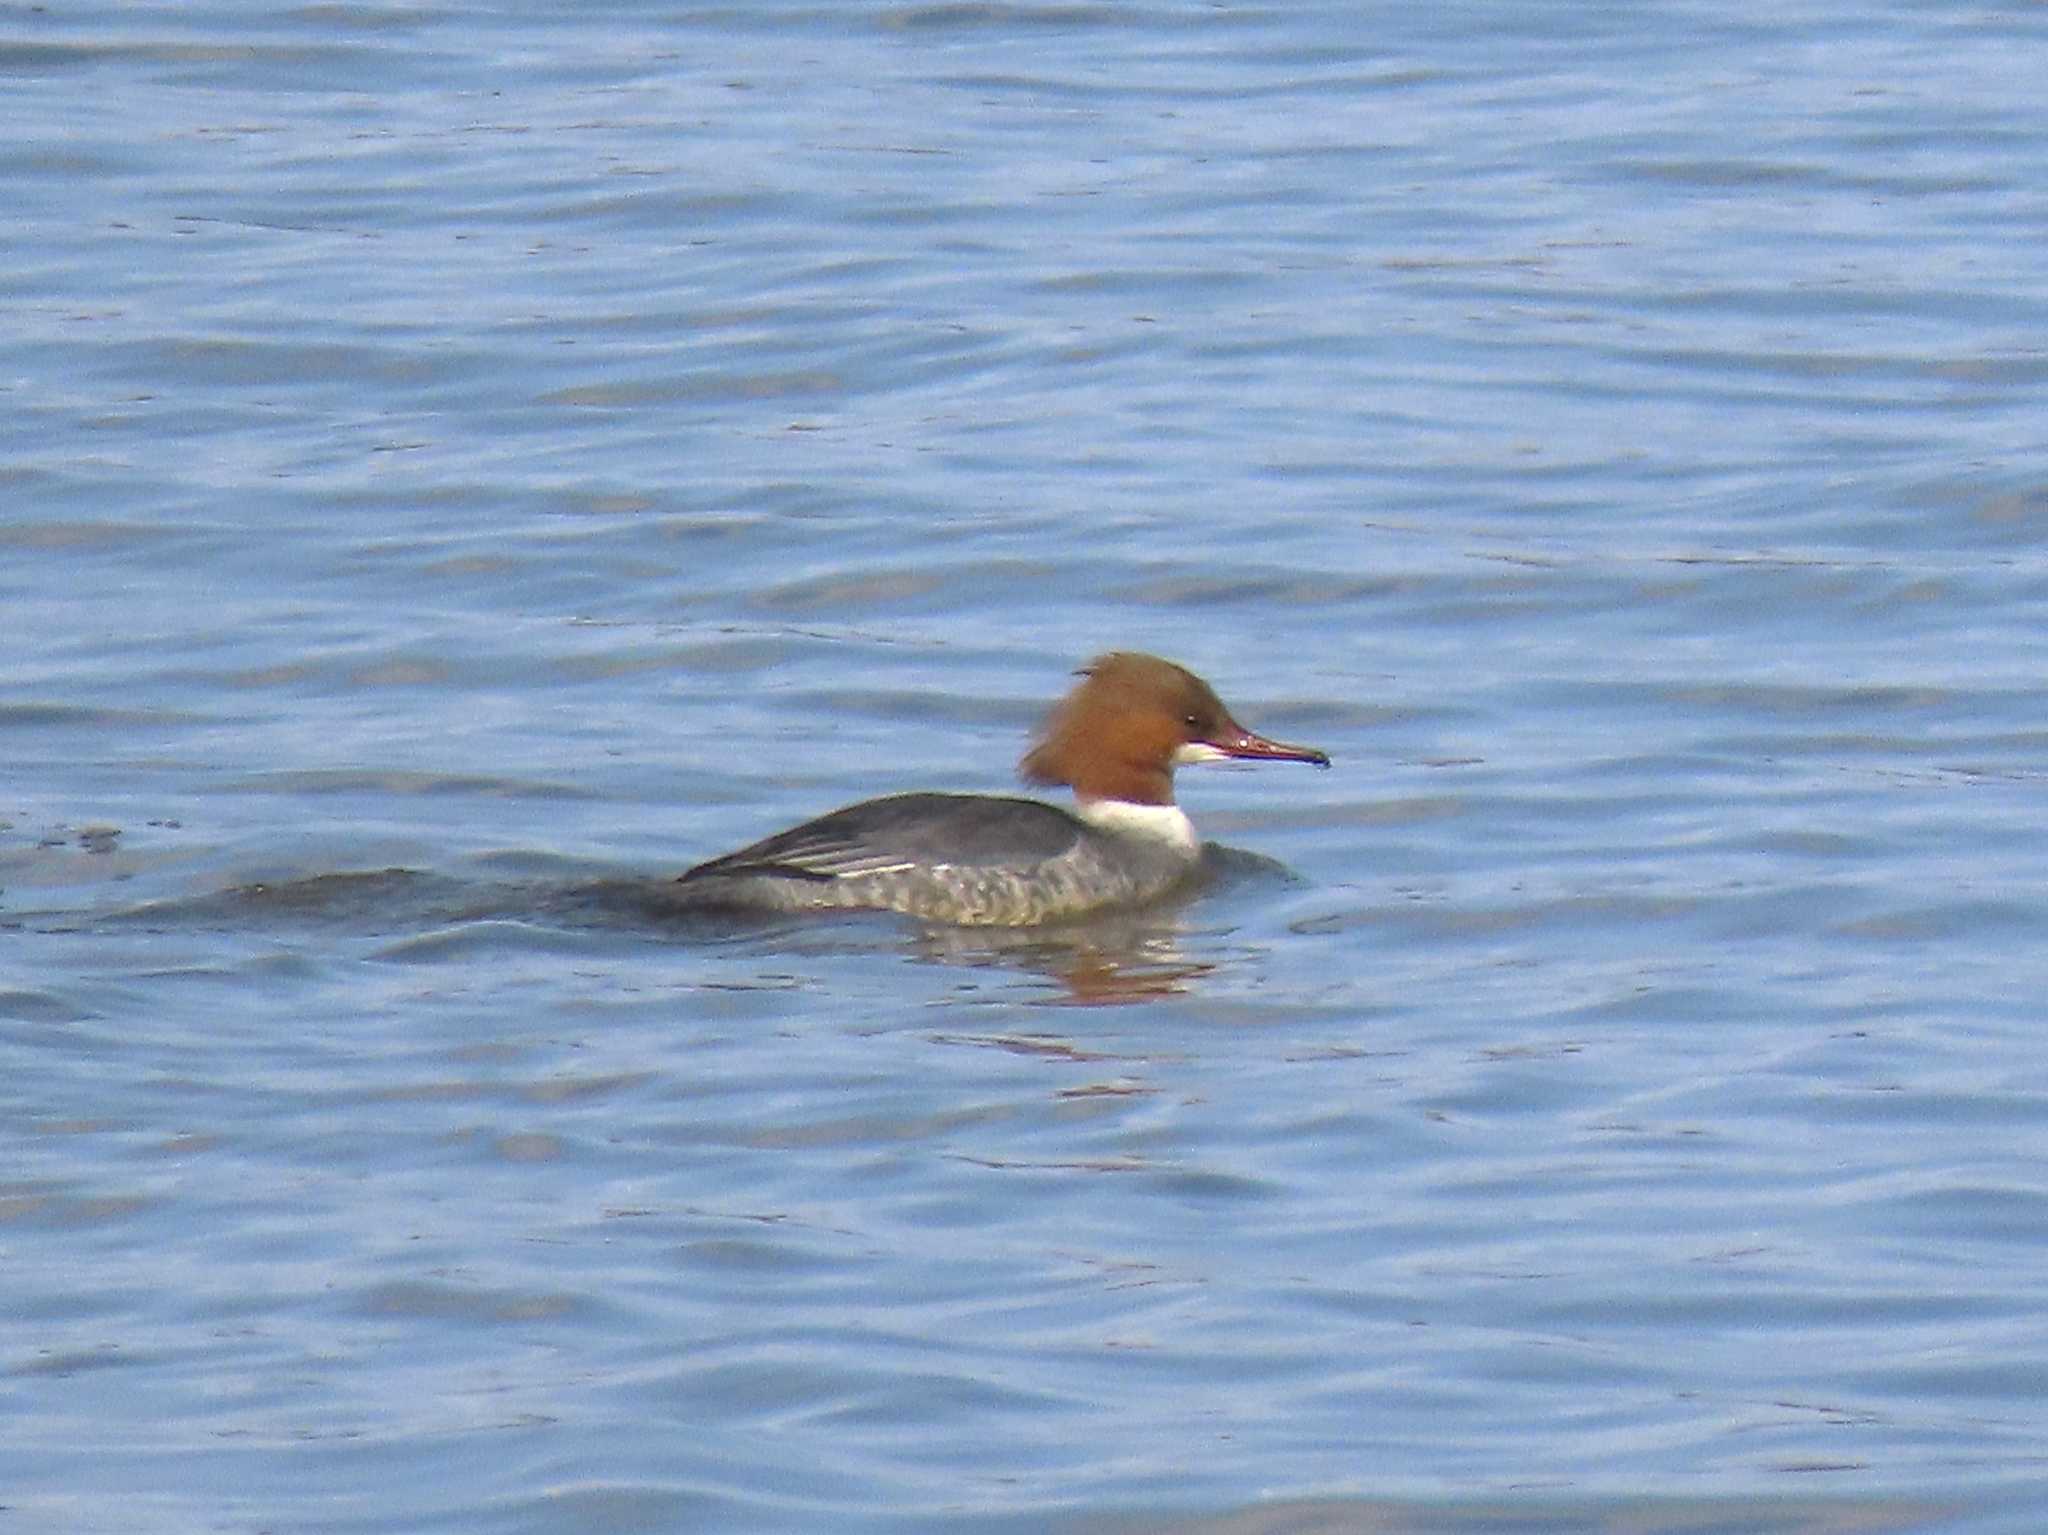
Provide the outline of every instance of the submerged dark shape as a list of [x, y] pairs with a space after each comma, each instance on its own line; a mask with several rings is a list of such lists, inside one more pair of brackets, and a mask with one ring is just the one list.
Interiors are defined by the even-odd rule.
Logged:
[[1074, 810], [1018, 797], [931, 793], [902, 794], [853, 804], [696, 866], [669, 887], [678, 906], [770, 912], [876, 909], [966, 925], [1033, 925], [1154, 900], [1194, 874], [1201, 863], [1201, 841], [1173, 798], [1173, 770], [1178, 765], [1225, 760], [1288, 760], [1330, 765], [1324, 751], [1261, 738], [1237, 723], [1208, 684], [1175, 663], [1132, 651], [1100, 655], [1081, 671], [1082, 681], [1054, 708], [1020, 768], [1027, 782], [1071, 787]]

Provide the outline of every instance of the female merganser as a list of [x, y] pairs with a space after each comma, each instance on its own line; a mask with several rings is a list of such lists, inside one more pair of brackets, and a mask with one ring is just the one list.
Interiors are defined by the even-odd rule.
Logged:
[[1030, 925], [1153, 900], [1190, 875], [1201, 862], [1201, 841], [1173, 796], [1173, 769], [1178, 765], [1236, 759], [1289, 760], [1330, 766], [1323, 750], [1271, 741], [1238, 726], [1208, 683], [1178, 665], [1144, 653], [1118, 652], [1097, 657], [1078, 673], [1083, 679], [1052, 711], [1019, 769], [1027, 783], [1073, 789], [1075, 810], [1017, 797], [918, 792], [852, 804], [690, 869], [674, 883], [676, 898], [688, 906], [783, 912], [878, 908], [961, 925]]

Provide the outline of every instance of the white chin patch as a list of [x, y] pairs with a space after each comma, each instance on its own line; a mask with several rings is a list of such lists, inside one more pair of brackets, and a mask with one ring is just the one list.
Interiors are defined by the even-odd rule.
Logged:
[[1175, 752], [1172, 760], [1175, 767], [1231, 761], [1229, 754], [1211, 745], [1201, 742], [1190, 742], [1182, 745]]

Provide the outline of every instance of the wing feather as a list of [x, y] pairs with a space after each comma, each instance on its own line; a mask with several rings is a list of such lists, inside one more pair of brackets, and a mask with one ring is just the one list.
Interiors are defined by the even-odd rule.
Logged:
[[997, 864], [1011, 867], [1056, 858], [1071, 851], [1088, 830], [1066, 810], [1031, 799], [914, 792], [862, 802], [829, 813], [692, 868], [681, 879], [768, 874], [823, 881], [884, 874], [940, 865], [958, 868]]

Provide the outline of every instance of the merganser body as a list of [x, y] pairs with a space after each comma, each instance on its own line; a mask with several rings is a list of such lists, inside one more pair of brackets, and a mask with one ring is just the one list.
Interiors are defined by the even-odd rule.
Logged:
[[1018, 797], [919, 792], [893, 795], [847, 806], [690, 869], [674, 883], [675, 898], [688, 906], [766, 912], [876, 908], [954, 924], [1022, 926], [1057, 921], [1155, 899], [1191, 875], [1201, 863], [1201, 840], [1173, 797], [1173, 769], [1180, 765], [1236, 759], [1301, 761], [1329, 767], [1323, 750], [1268, 740], [1239, 726], [1208, 684], [1186, 669], [1151, 655], [1119, 651], [1098, 657], [1079, 672], [1082, 681], [1052, 710], [1019, 770], [1029, 784], [1072, 788], [1074, 809]]

